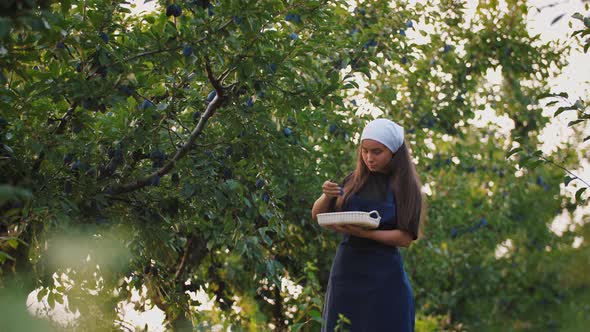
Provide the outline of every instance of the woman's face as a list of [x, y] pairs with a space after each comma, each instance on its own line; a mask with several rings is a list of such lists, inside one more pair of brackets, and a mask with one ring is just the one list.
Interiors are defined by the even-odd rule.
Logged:
[[363, 161], [370, 171], [375, 172], [381, 172], [385, 173], [389, 172], [388, 167], [391, 160], [393, 156], [392, 152], [384, 145], [374, 140], [366, 139], [361, 142], [361, 153]]

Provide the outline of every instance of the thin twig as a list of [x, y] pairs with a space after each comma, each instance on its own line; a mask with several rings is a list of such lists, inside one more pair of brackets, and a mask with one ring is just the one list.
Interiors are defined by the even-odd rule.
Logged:
[[125, 59], [125, 62], [131, 61], [136, 59], [142, 57], [146, 56], [160, 53], [169, 51], [173, 51], [178, 50], [182, 48], [182, 46], [178, 46], [178, 47], [167, 49], [161, 49], [149, 51], [144, 52], [136, 55], [129, 58]]
[[236, 69], [237, 69], [237, 66], [232, 67], [234, 68], [229, 68], [221, 74], [219, 79], [220, 81], [224, 81], [227, 76]]
[[8, 84], [8, 88], [10, 91], [12, 83], [14, 74], [14, 71], [11, 71], [10, 76], [10, 78]]
[[[175, 147], [176, 147], [176, 143], [174, 141], [172, 137], [171, 132], [172, 131], [170, 127], [168, 125], [167, 132], [168, 130], [168, 135], [172, 146]], [[178, 137], [178, 134], [177, 135]]]
[[70, 105], [70, 109], [64, 115], [60, 120], [60, 122], [56, 128], [54, 132], [58, 134], [61, 134], [65, 128], [65, 126], [67, 122], [72, 116], [74, 112], [78, 105], [78, 102], [74, 102]]
[[172, 114], [173, 119], [176, 120], [177, 123], [186, 131], [191, 131], [187, 128], [189, 127], [184, 126], [184, 125], [176, 115], [177, 114]]
[[200, 144], [194, 144], [194, 146], [201, 147], [208, 147], [220, 145], [228, 145], [232, 143], [230, 142], [214, 142], [216, 143]]
[[192, 251], [192, 244], [195, 236], [191, 236], [188, 240], [185, 247], [180, 261], [177, 269], [175, 273], [174, 279], [178, 282], [180, 281], [179, 279], [183, 272], [184, 272], [186, 265], [188, 261], [188, 257]]
[[590, 187], [590, 184], [589, 184], [581, 178], [574, 174], [572, 172], [565, 168], [557, 164], [552, 161], [545, 158], [541, 156], [540, 158], [551, 164], [555, 165], [556, 167], [560, 168], [575, 177], [574, 178], [574, 179], [578, 179], [584, 183], [587, 187]]

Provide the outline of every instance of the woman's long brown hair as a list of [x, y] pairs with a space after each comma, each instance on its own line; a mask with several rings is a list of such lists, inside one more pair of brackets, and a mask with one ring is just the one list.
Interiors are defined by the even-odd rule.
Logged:
[[[411, 224], [416, 223], [420, 225], [425, 205], [425, 201], [421, 190], [422, 184], [415, 167], [405, 141], [394, 154], [390, 163], [390, 169], [391, 179], [390, 186], [393, 190], [395, 200], [397, 216], [397, 225], [399, 229], [409, 230]], [[370, 172], [363, 160], [362, 155], [362, 143], [358, 146], [356, 168], [346, 181], [344, 188], [344, 195], [339, 197], [336, 202], [336, 210], [341, 211], [344, 204], [349, 200], [353, 193], [357, 193], [366, 182]], [[420, 235], [424, 227], [418, 227]]]

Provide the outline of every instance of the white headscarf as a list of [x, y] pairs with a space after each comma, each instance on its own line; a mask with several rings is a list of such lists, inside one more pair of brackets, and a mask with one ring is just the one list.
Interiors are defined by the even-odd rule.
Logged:
[[379, 142], [384, 145], [394, 154], [404, 142], [404, 129], [396, 123], [387, 119], [380, 118], [372, 121], [367, 124], [364, 129], [361, 136], [361, 142], [365, 139], [371, 139]]

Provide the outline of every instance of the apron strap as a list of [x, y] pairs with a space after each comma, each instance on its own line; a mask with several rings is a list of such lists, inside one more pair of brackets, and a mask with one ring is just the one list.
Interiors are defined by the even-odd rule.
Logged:
[[394, 198], [393, 190], [388, 190], [387, 197], [386, 201], [389, 202], [391, 202], [395, 203]]

